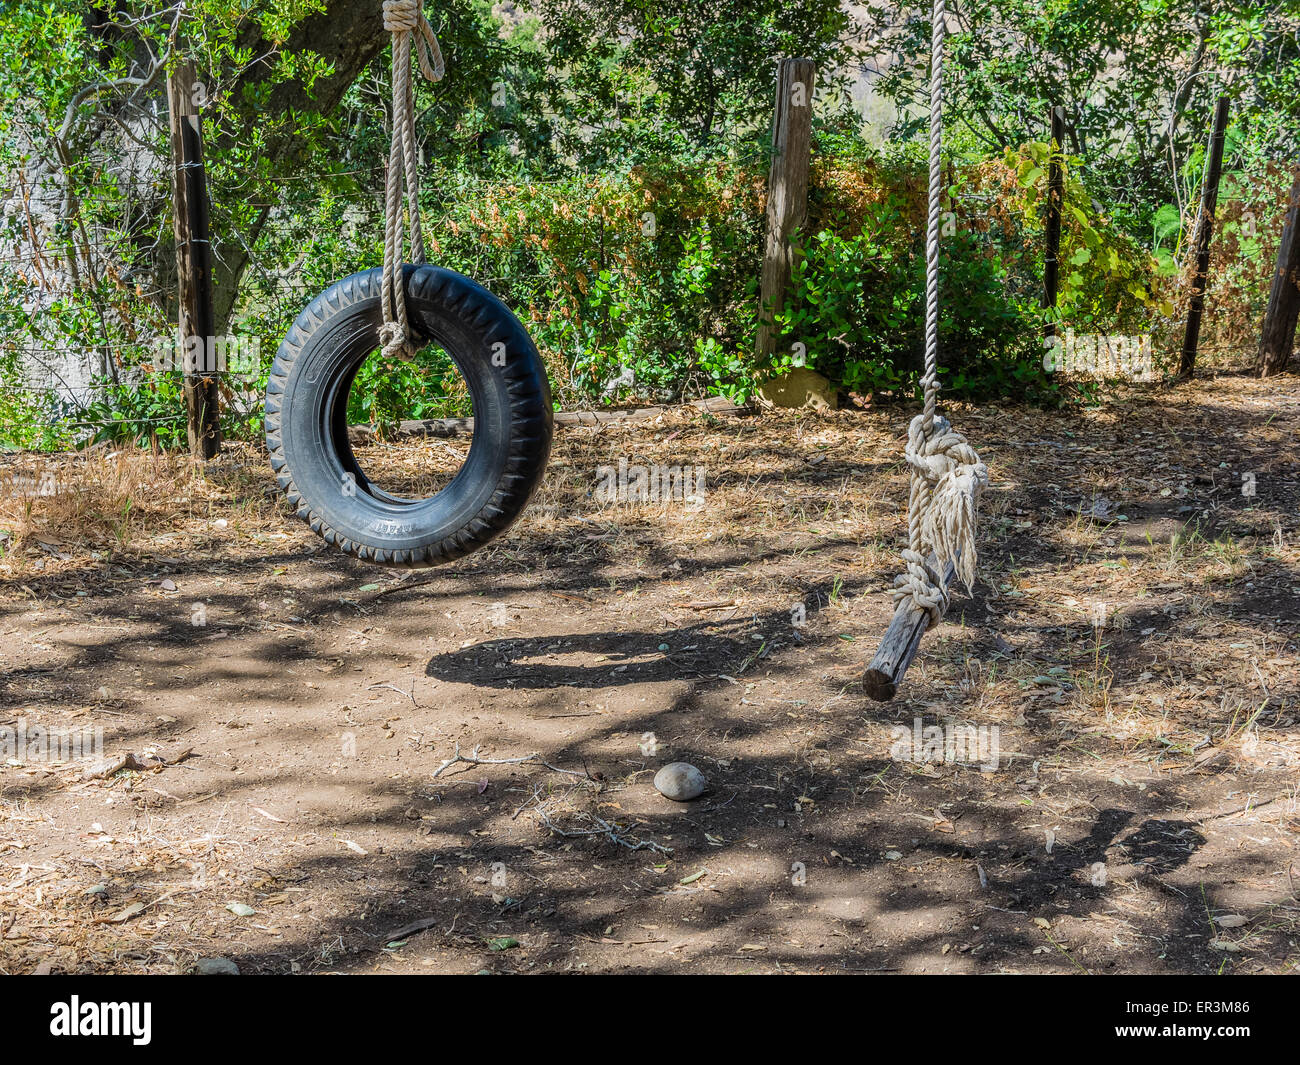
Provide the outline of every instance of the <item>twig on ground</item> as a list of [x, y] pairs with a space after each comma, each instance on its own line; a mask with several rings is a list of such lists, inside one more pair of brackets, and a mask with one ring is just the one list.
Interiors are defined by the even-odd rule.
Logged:
[[416, 588], [433, 583], [442, 578], [438, 576], [425, 578], [412, 581], [403, 581], [371, 593], [363, 602], [369, 602], [394, 592]]
[[615, 843], [633, 851], [648, 849], [670, 856], [674, 850], [654, 842], [623, 834], [616, 826], [592, 814], [584, 813], [580, 815], [586, 817], [598, 827], [591, 829], [564, 829], [552, 822], [543, 807], [539, 806], [537, 810], [538, 816], [550, 831], [562, 837], [573, 838], [603, 836]]
[[192, 754], [192, 748], [186, 748], [173, 757], [167, 758], [159, 756], [146, 756], [142, 759], [130, 752], [115, 758], [106, 759], [88, 768], [83, 774], [83, 780], [107, 779], [123, 769], [146, 771], [176, 765], [182, 762]]
[[429, 916], [409, 923], [383, 937], [385, 943], [389, 943], [402, 940], [436, 925], [441, 919], [437, 916]]
[[490, 765], [517, 764], [533, 762], [555, 772], [579, 777], [588, 778], [590, 774], [559, 768], [542, 760], [538, 751], [524, 757], [497, 759], [483, 758], [478, 755], [477, 745], [468, 756], [461, 754], [458, 742], [452, 758], [444, 760], [437, 770], [431, 775], [436, 778], [452, 765], [462, 762], [473, 765]]
[[406, 698], [410, 699], [413, 705], [420, 706], [413, 695], [414, 687], [414, 681], [410, 693], [404, 691], [390, 683], [382, 683], [369, 685], [367, 690], [384, 689], [392, 690]]

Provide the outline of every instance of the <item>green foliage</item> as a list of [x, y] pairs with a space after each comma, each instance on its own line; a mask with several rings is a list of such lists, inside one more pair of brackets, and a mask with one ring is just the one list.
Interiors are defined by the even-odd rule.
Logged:
[[[488, 0], [448, 0], [428, 9], [449, 61], [445, 80], [415, 83], [428, 257], [483, 281], [518, 311], [546, 359], [561, 405], [751, 393], [763, 376], [809, 363], [845, 390], [912, 394], [919, 374], [924, 298], [926, 18], [907, 5], [844, 5], [835, 0], [535, 0], [505, 19]], [[377, 42], [329, 37], [356, 9], [333, 0], [190, 0], [176, 8], [129, 0], [84, 5], [8, 0], [0, 27], [0, 445], [59, 446], [73, 437], [183, 441], [179, 380], [151, 369], [143, 354], [175, 327], [175, 273], [162, 68], [192, 61], [201, 84], [218, 286], [218, 330], [258, 338], [265, 364], [305, 303], [340, 277], [381, 263], [384, 169], [390, 125], [388, 51]], [[1259, 316], [1289, 178], [1278, 164], [1291, 156], [1300, 113], [1300, 51], [1295, 4], [1261, 5], [1251, 0], [967, 0], [949, 50], [945, 141], [948, 157], [940, 341], [945, 386], [952, 395], [1056, 398], [1040, 364], [1043, 207], [1051, 151], [1042, 141], [1049, 103], [1067, 107], [1060, 323], [1081, 333], [1154, 334], [1176, 322], [1204, 159], [1205, 123], [1219, 91], [1233, 99], [1206, 337], [1245, 345]], [[799, 54], [818, 64], [812, 187], [803, 251], [776, 323], [784, 342], [769, 366], [754, 363], [774, 58]], [[410, 364], [367, 360], [352, 390], [350, 416], [385, 429], [401, 418], [465, 413], [468, 399], [445, 354], [434, 349]], [[843, 89], [845, 76], [867, 54], [896, 56], [874, 87], [898, 104], [899, 125], [884, 147], [872, 148]], [[29, 384], [40, 360], [73, 352], [98, 376], [95, 400], [81, 412]], [[227, 381], [227, 433], [256, 435], [261, 417], [254, 393]], [[375, 55], [358, 77], [339, 77], [334, 65]], [[41, 267], [18, 260], [38, 242]]]
[[[624, 176], [578, 176], [557, 182], [481, 182], [439, 220], [436, 260], [483, 280], [521, 314], [547, 362], [562, 402], [585, 402], [593, 395], [614, 399], [625, 393], [668, 399], [723, 384], [722, 373], [752, 341], [753, 295], [759, 262], [761, 219], [757, 174], [737, 165], [663, 161], [656, 166], [636, 167]], [[636, 383], [621, 390], [612, 383], [621, 377]]]
[[372, 424], [378, 428], [381, 436], [388, 434], [404, 419], [468, 416], [472, 413], [467, 391], [449, 356], [440, 348], [431, 345], [410, 360], [385, 360], [378, 352], [366, 360], [359, 369], [349, 396], [349, 423], [354, 424]]
[[[796, 266], [791, 291], [776, 324], [792, 351], [780, 353], [773, 367], [779, 372], [806, 363], [846, 390], [869, 393], [917, 390], [924, 352], [925, 257], [923, 232], [899, 239], [899, 203], [887, 201], [878, 206], [863, 231], [847, 238], [824, 230], [813, 236]], [[1011, 393], [1022, 396], [1045, 395], [1052, 390], [1037, 358], [1041, 319], [1036, 309], [1008, 299], [1003, 268], [970, 232], [954, 231], [944, 240], [940, 276], [942, 314], [939, 335], [941, 380], [950, 394], [972, 398]]]
[[[155, 369], [147, 363], [128, 363], [117, 379], [99, 377], [94, 379], [95, 399], [80, 410], [67, 414], [66, 429], [84, 443], [115, 442], [148, 447], [179, 448], [187, 445], [187, 426], [183, 376], [179, 370]], [[227, 380], [222, 387], [221, 431], [225, 439], [247, 439], [260, 435], [262, 424], [261, 406], [252, 407], [235, 392]], [[264, 377], [256, 390], [259, 396], [265, 383]]]
[[[1054, 104], [1066, 110], [1068, 150], [1088, 161], [1092, 186], [1120, 227], [1141, 238], [1149, 231], [1152, 216], [1163, 204], [1189, 201], [1190, 192], [1176, 171], [1202, 145], [1216, 96], [1229, 94], [1235, 116], [1265, 141], [1273, 158], [1291, 152], [1300, 115], [1300, 48], [1294, 3], [1262, 5], [1255, 0], [1219, 0], [1211, 5], [1184, 0], [963, 0], [959, 32], [949, 39], [944, 107], [951, 144], [963, 143], [980, 155], [995, 155], [1046, 134], [1049, 110]], [[905, 5], [866, 5], [862, 18], [880, 54], [897, 53], [878, 89], [900, 106], [899, 134], [919, 136], [924, 113], [913, 105], [924, 98], [930, 24]]]
[[[1096, 209], [1095, 202], [1079, 176], [1080, 160], [1057, 153], [1056, 159], [1063, 172], [1062, 231], [1056, 318], [1084, 331], [1111, 332], [1149, 329], [1154, 314], [1172, 315], [1174, 306], [1161, 296], [1159, 283], [1160, 265], [1155, 256]], [[1029, 216], [1040, 218], [1045, 216], [1052, 149], [1047, 143], [1031, 142], [1005, 153], [1005, 163], [1014, 169], [1021, 193], [1015, 204]]]
[[174, 370], [147, 374], [144, 379], [129, 384], [102, 379], [97, 382], [100, 397], [82, 411], [75, 425], [90, 432], [90, 442], [130, 442], [147, 447], [155, 443], [164, 448], [184, 447], [187, 440], [187, 430], [182, 375]]
[[66, 407], [53, 398], [24, 387], [21, 377], [13, 375], [11, 371], [0, 371], [0, 449], [29, 449], [45, 451], [59, 450], [70, 446], [74, 440], [74, 434], [68, 420]]
[[557, 73], [549, 99], [550, 109], [561, 115], [562, 146], [586, 167], [636, 163], [658, 157], [707, 158], [768, 128], [776, 56], [806, 56], [822, 71], [823, 91], [843, 81], [837, 69], [857, 56], [844, 6], [836, 0], [556, 0], [533, 0], [532, 6], [547, 29], [547, 46]]

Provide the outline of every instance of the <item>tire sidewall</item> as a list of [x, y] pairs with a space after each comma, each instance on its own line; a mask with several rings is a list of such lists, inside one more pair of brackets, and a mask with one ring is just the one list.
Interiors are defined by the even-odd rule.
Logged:
[[[372, 270], [343, 279], [320, 296], [299, 318], [277, 355], [272, 372], [284, 375], [276, 427], [268, 416], [268, 446], [279, 451], [309, 521], [341, 547], [383, 561], [433, 561], [460, 554], [500, 531], [523, 509], [549, 452], [551, 411], [549, 389], [539, 355], [522, 326], [505, 305], [472, 280], [445, 268], [423, 265], [404, 268], [408, 319], [417, 331], [446, 350], [467, 383], [473, 405], [474, 431], [469, 454], [453, 480], [428, 500], [398, 502], [373, 488], [352, 456], [338, 405], [346, 406], [346, 391], [360, 364], [378, 347], [382, 271]], [[521, 478], [529, 482], [523, 500], [518, 499]]]

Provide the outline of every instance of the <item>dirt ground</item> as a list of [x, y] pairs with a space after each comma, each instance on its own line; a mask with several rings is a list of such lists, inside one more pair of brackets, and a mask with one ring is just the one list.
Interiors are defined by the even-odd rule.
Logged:
[[[171, 457], [101, 449], [79, 456], [8, 455], [0, 468], [0, 727], [103, 731], [103, 755], [61, 761], [11, 756], [0, 768], [0, 971], [185, 973], [231, 961], [243, 972], [519, 972], [1282, 973], [1300, 965], [1300, 725], [1300, 483], [1300, 381], [1223, 376], [1179, 388], [1112, 395], [1101, 408], [950, 410], [990, 466], [977, 586], [933, 633], [894, 703], [868, 703], [857, 682], [887, 623], [905, 512], [904, 407], [728, 418], [674, 411], [640, 425], [561, 428], [546, 485], [522, 521], [491, 548], [439, 570], [395, 573], [335, 554], [289, 515], [258, 449], [237, 446], [201, 475]], [[628, 505], [599, 499], [597, 467], [627, 462], [705, 468], [703, 500]], [[938, 747], [894, 746], [923, 728], [996, 727], [997, 765]], [[463, 441], [368, 445], [362, 465], [413, 476]], [[665, 800], [651, 785], [656, 769], [678, 759], [700, 767], [712, 790], [686, 805]]]

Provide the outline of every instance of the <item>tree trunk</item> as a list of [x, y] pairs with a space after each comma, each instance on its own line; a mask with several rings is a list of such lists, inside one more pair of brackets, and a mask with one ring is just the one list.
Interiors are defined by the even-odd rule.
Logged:
[[195, 75], [192, 61], [179, 62], [167, 82], [173, 169], [173, 206], [178, 282], [178, 350], [183, 353], [188, 445], [193, 456], [206, 460], [214, 458], [220, 450], [220, 429], [218, 372], [225, 368], [216, 366], [212, 305], [212, 255], [209, 226], [209, 208], [202, 142], [202, 118], [194, 102]]
[[772, 131], [772, 158], [767, 188], [766, 237], [760, 284], [760, 321], [756, 343], [757, 362], [761, 366], [767, 365], [774, 351], [776, 336], [773, 316], [781, 311], [797, 251], [793, 238], [806, 222], [811, 150], [811, 123], [815, 74], [813, 61], [807, 59], [782, 59], [778, 66], [776, 97]]
[[[1049, 136], [1050, 156], [1047, 207], [1045, 234], [1046, 246], [1044, 268], [1044, 290], [1042, 304], [1045, 310], [1052, 312], [1057, 306], [1061, 233], [1061, 216], [1064, 194], [1064, 169], [1061, 155], [1064, 151], [1065, 124], [1063, 106], [1053, 105], [1049, 117], [1050, 132]], [[1047, 323], [1045, 335], [1052, 338], [1056, 335], [1056, 323], [1054, 318]]]
[[1255, 368], [1260, 377], [1269, 376], [1285, 370], [1293, 350], [1300, 311], [1300, 167], [1297, 167], [1284, 224]]
[[[227, 143], [251, 132], [262, 122], [263, 111], [277, 114], [306, 109], [328, 114], [336, 108], [349, 87], [390, 41], [383, 29], [381, 5], [375, 0], [330, 0], [324, 12], [307, 18], [292, 28], [280, 50], [292, 53], [312, 50], [331, 66], [333, 72], [316, 79], [310, 93], [301, 81], [293, 80], [272, 84], [265, 107], [247, 116], [245, 125], [230, 138], [213, 140], [209, 153], [215, 157]], [[217, 233], [214, 261], [214, 329], [224, 335], [237, 302], [239, 284], [250, 260], [250, 253], [271, 213], [265, 209], [238, 240], [221, 241], [222, 234]], [[231, 98], [238, 100], [245, 90], [273, 78], [275, 63], [270, 57], [242, 72], [231, 87]], [[290, 161], [301, 148], [291, 132], [269, 142], [266, 155], [275, 163]], [[252, 28], [241, 42], [255, 55], [264, 56], [272, 46]]]
[[1196, 258], [1195, 269], [1178, 375], [1181, 380], [1189, 379], [1194, 372], [1208, 279], [1211, 241], [1213, 234], [1228, 117], [1228, 97], [1220, 96], [1216, 105], [1202, 190], [1202, 198], [1195, 235]]

